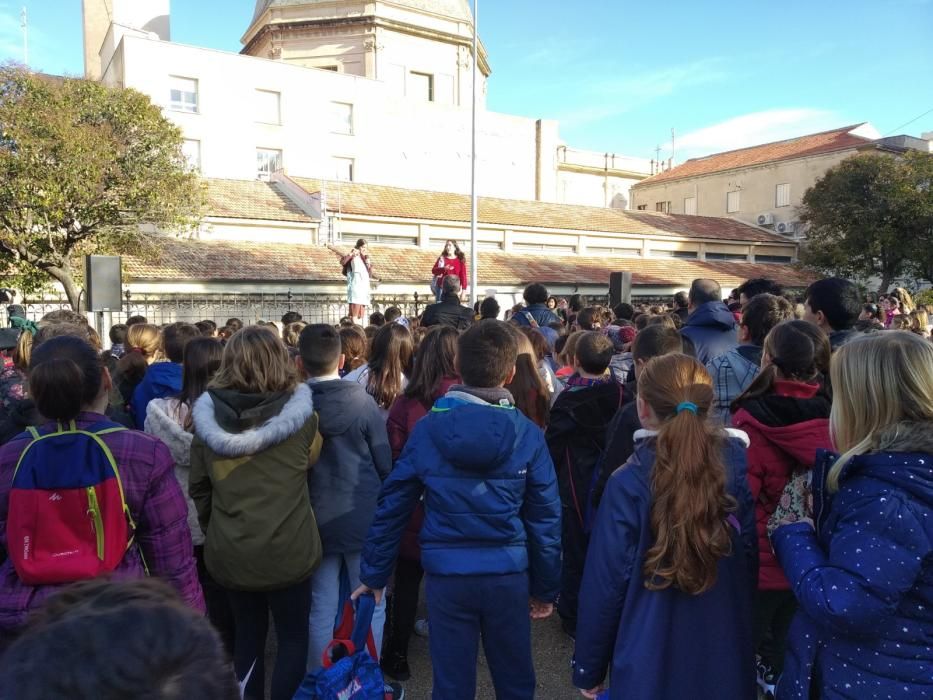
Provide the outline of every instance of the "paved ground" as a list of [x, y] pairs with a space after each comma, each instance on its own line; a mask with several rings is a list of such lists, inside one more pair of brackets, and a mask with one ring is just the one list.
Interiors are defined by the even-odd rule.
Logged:
[[[570, 663], [573, 647], [572, 641], [562, 632], [558, 616], [554, 613], [549, 619], [532, 622], [532, 639], [538, 691], [535, 697], [539, 700], [570, 700], [582, 697], [570, 682]], [[414, 635], [411, 642], [409, 656], [412, 678], [404, 684], [407, 700], [430, 700], [432, 680], [431, 666], [427, 639]], [[477, 677], [477, 700], [493, 700], [495, 695], [482, 650], [480, 649]], [[275, 640], [271, 630], [267, 647], [266, 674], [268, 696], [275, 651]], [[426, 614], [422, 595], [421, 616]]]

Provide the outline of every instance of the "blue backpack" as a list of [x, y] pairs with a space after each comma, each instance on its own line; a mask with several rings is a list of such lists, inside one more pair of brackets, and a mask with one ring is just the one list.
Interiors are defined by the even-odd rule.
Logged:
[[384, 678], [378, 662], [371, 627], [376, 602], [372, 594], [360, 596], [355, 603], [346, 598], [341, 616], [334, 630], [334, 638], [324, 652], [323, 667], [319, 672], [308, 674], [292, 700], [385, 700]]

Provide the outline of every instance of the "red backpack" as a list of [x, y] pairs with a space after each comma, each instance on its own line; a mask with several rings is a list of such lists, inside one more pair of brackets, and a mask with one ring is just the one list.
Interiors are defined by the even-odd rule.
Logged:
[[21, 453], [14, 474], [9, 500], [7, 531], [8, 552], [19, 578], [27, 585], [44, 585], [68, 583], [93, 578], [112, 571], [118, 566], [132, 543], [135, 525], [126, 503], [118, 468], [112, 453], [100, 436], [126, 429], [108, 421], [80, 429], [71, 420], [66, 427], [59, 422], [56, 429], [42, 434], [35, 428], [27, 429], [33, 438]]

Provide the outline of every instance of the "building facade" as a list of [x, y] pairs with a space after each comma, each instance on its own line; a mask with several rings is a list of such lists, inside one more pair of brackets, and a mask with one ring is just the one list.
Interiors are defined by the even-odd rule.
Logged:
[[902, 152], [909, 148], [929, 150], [929, 142], [905, 136], [881, 138], [870, 124], [864, 123], [788, 140], [696, 158], [637, 183], [632, 189], [632, 207], [637, 210], [704, 216], [728, 217], [768, 228], [791, 237], [798, 234], [797, 210], [806, 191], [829, 170], [851, 156], [866, 152]]
[[[259, 0], [239, 54], [169, 42], [168, 0], [85, 0], [86, 73], [112, 86], [135, 89], [148, 95], [183, 130], [188, 161], [206, 177], [267, 178], [280, 169], [298, 176], [469, 193], [472, 138], [472, 18], [466, 0], [327, 1]], [[491, 70], [483, 48], [479, 51], [477, 136], [478, 186], [483, 195], [626, 208], [631, 186], [650, 174], [648, 161], [569, 148], [560, 139], [558, 122], [497, 113], [485, 109], [485, 86]]]

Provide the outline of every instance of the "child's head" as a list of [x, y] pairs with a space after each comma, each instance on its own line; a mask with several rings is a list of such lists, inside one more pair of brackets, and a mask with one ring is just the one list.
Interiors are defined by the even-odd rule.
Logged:
[[358, 326], [354, 325], [349, 327], [341, 327], [338, 331], [341, 341], [342, 353], [345, 357], [344, 369], [351, 371], [356, 369], [366, 363], [368, 356], [369, 339], [363, 329]]
[[643, 572], [647, 589], [662, 590], [672, 586], [688, 594], [698, 594], [710, 589], [716, 583], [718, 560], [732, 552], [732, 538], [726, 517], [737, 508], [725, 487], [726, 475], [723, 459], [724, 432], [712, 425], [709, 414], [714, 400], [712, 381], [703, 364], [683, 354], [669, 354], [651, 359], [643, 368], [638, 384], [638, 413], [645, 428], [657, 430], [655, 463], [651, 473], [652, 502], [650, 520], [654, 543], [646, 554]]
[[181, 322], [176, 322], [165, 327], [162, 331], [162, 335], [161, 348], [164, 356], [171, 362], [178, 364], [182, 363], [184, 354], [184, 347], [191, 340], [195, 338], [201, 337], [201, 333], [196, 326]]
[[[72, 335], [62, 335], [37, 344], [32, 350], [30, 361], [28, 382], [29, 392], [40, 415], [49, 420], [68, 421], [72, 419], [98, 399], [101, 393], [109, 390], [109, 382], [98, 353], [86, 340]], [[62, 326], [69, 326], [72, 324], [56, 324]]]
[[389, 324], [394, 323], [397, 319], [401, 318], [403, 314], [401, 310], [397, 307], [393, 306], [387, 308], [384, 313], [385, 324]]
[[541, 330], [527, 326], [522, 326], [517, 329], [529, 340], [532, 350], [532, 356], [535, 362], [541, 362], [550, 352], [550, 347], [544, 334]]
[[606, 336], [597, 331], [584, 332], [577, 342], [575, 352], [575, 366], [588, 375], [603, 375], [608, 368], [614, 352], [612, 341]]
[[200, 337], [189, 341], [185, 346], [183, 355], [182, 390], [179, 398], [184, 403], [191, 405], [206, 391], [210, 381], [221, 365], [223, 352], [223, 347], [216, 338]]
[[401, 392], [404, 376], [410, 373], [413, 353], [413, 341], [410, 331], [403, 325], [396, 323], [390, 323], [378, 329], [372, 340], [368, 365], [370, 370], [367, 382], [367, 389], [381, 407], [387, 409]]
[[901, 314], [892, 318], [890, 326], [890, 330], [907, 331], [911, 330], [912, 324], [910, 316], [905, 314]]
[[282, 338], [287, 347], [292, 348], [297, 348], [298, 339], [302, 330], [308, 325], [302, 321], [297, 321], [286, 325], [283, 330]]
[[497, 319], [500, 312], [500, 306], [497, 300], [493, 297], [486, 297], [480, 304], [480, 315], [483, 320], [490, 319]]
[[184, 605], [166, 584], [151, 577], [141, 580], [113, 582], [98, 578], [66, 588], [34, 613], [24, 633], [8, 650], [0, 667], [0, 685], [3, 696], [23, 700], [46, 700], [59, 697], [120, 698], [239, 700], [237, 679], [217, 634], [205, 617]]
[[753, 297], [745, 306], [742, 312], [742, 319], [739, 325], [739, 342], [762, 346], [770, 331], [781, 322], [794, 319], [794, 306], [784, 298], [767, 293], [763, 293]]
[[674, 329], [664, 325], [654, 325], [646, 328], [637, 334], [632, 345], [632, 353], [636, 378], [638, 377], [647, 361], [653, 358], [673, 353], [684, 353], [683, 337]]
[[456, 359], [458, 333], [453, 327], [442, 325], [426, 329], [414, 357], [412, 372], [405, 390], [405, 395], [418, 401], [426, 406], [430, 405], [443, 380], [457, 376]]
[[[298, 347], [301, 364], [305, 373], [312, 378], [329, 376], [337, 373], [341, 365], [341, 361], [344, 357], [342, 342], [342, 331], [338, 333], [334, 327], [326, 324], [312, 324], [307, 326], [302, 330], [298, 340]], [[359, 335], [353, 334], [358, 339]]]
[[110, 329], [108, 335], [112, 345], [122, 345], [125, 343], [127, 334], [128, 327], [124, 324], [114, 324]]
[[283, 327], [287, 326], [290, 324], [302, 321], [302, 315], [295, 311], [287, 311], [281, 318], [281, 322]]
[[480, 388], [488, 388], [501, 387], [508, 383], [514, 373], [518, 349], [517, 337], [505, 323], [494, 320], [484, 320], [472, 326], [459, 337], [457, 347], [457, 366], [464, 385]]
[[233, 330], [234, 333], [242, 329], [244, 324], [239, 318], [234, 317], [228, 319], [224, 325], [229, 328]]
[[369, 325], [379, 327], [383, 326], [386, 323], [384, 314], [380, 312], [376, 311], [371, 313], [369, 317]]
[[[774, 389], [775, 381], [782, 380], [815, 383], [825, 379], [824, 372], [828, 370], [831, 350], [827, 336], [815, 325], [801, 320], [792, 320], [779, 323], [768, 334], [763, 343], [761, 370], [742, 395], [731, 404], [731, 411], [736, 411], [745, 401], [771, 393]], [[760, 297], [756, 297], [750, 303], [755, 301]]]
[[146, 317], [141, 315], [130, 316], [127, 320], [126, 325], [128, 328], [134, 325], [141, 324], [148, 324], [148, 321]]
[[287, 349], [280, 339], [267, 328], [259, 326], [248, 326], [233, 335], [227, 342], [224, 349], [221, 366], [209, 387], [216, 389], [224, 389], [246, 394], [274, 393], [292, 391], [298, 383], [298, 376], [296, 368], [290, 360]]
[[576, 323], [581, 330], [586, 331], [598, 330], [601, 326], [602, 321], [599, 307], [593, 306], [588, 306], [580, 311], [577, 317]]
[[575, 364], [575, 359], [576, 347], [580, 339], [587, 331], [576, 331], [568, 335], [562, 351], [558, 357], [559, 362], [564, 366], [573, 367]]
[[912, 333], [890, 331], [857, 337], [837, 350], [833, 360], [831, 372], [834, 395], [830, 420], [831, 437], [835, 449], [843, 454], [830, 471], [827, 482], [831, 491], [838, 490], [840, 472], [854, 456], [874, 451], [903, 451], [904, 447], [893, 447], [898, 439], [908, 439], [933, 422], [933, 346], [929, 341]]

